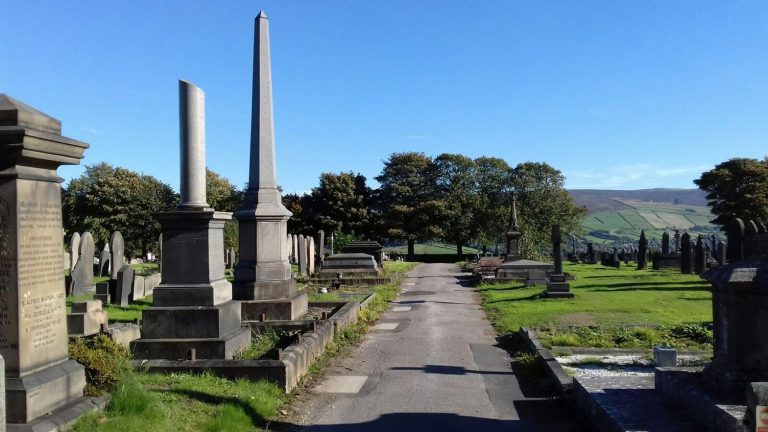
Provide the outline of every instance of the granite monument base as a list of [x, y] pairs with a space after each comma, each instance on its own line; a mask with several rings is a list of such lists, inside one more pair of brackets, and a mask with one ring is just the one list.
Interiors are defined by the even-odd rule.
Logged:
[[545, 284], [549, 275], [553, 272], [554, 268], [552, 264], [541, 262], [521, 259], [514, 261], [507, 261], [500, 264], [496, 271], [496, 280], [516, 280], [525, 282], [527, 286], [539, 284]]
[[148, 339], [144, 338], [131, 342], [130, 346], [134, 359], [149, 359], [182, 360], [187, 359], [191, 348], [195, 350], [196, 359], [233, 359], [235, 355], [249, 347], [251, 343], [251, 329], [244, 327], [239, 327], [234, 331], [219, 338], [185, 338], [163, 339]]
[[232, 287], [232, 294], [233, 298], [242, 301], [256, 301], [277, 299], [292, 298], [296, 295], [295, 279], [290, 278], [283, 280], [262, 280], [245, 283], [235, 283]]
[[546, 290], [542, 293], [542, 297], [551, 298], [573, 298], [574, 294], [570, 290], [569, 284], [566, 280], [565, 275], [560, 274], [558, 275], [551, 275], [546, 286]]
[[266, 300], [241, 301], [241, 314], [242, 320], [255, 321], [259, 320], [263, 313], [266, 320], [295, 320], [304, 315], [308, 309], [308, 295], [305, 293], [300, 293], [291, 298], [287, 298]]
[[324, 261], [323, 266], [318, 275], [321, 278], [336, 278], [337, 274], [358, 276], [380, 276], [381, 270], [373, 256], [365, 253], [341, 253], [326, 257]]
[[681, 264], [681, 258], [680, 254], [657, 254], [652, 257], [652, 269], [657, 270], [668, 268], [680, 269]]
[[66, 405], [74, 403], [83, 398], [83, 390], [86, 383], [84, 367], [75, 361], [68, 359], [27, 375], [18, 378], [12, 377], [6, 377], [6, 422], [11, 423], [17, 423], [24, 424]]

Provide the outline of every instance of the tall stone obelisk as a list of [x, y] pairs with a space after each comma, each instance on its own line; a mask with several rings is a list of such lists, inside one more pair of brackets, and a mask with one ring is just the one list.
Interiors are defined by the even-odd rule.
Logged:
[[240, 261], [235, 268], [234, 298], [242, 301], [243, 319], [254, 319], [263, 313], [270, 319], [294, 319], [307, 310], [307, 294], [297, 294], [286, 249], [287, 223], [292, 213], [285, 208], [277, 184], [273, 118], [268, 19], [262, 10], [255, 20], [254, 58], [249, 186], [242, 204], [235, 213], [239, 226]]
[[506, 247], [507, 254], [504, 261], [507, 262], [516, 261], [521, 259], [519, 243], [522, 234], [519, 229], [517, 218], [516, 201], [513, 196], [511, 207], [510, 218], [510, 225], [506, 235], [507, 242]]
[[189, 349], [195, 349], [197, 359], [228, 359], [251, 343], [250, 329], [241, 327], [240, 304], [232, 299], [232, 286], [225, 278], [223, 252], [224, 248], [223, 231], [225, 222], [231, 219], [231, 213], [217, 212], [208, 205], [206, 195], [205, 135], [204, 94], [201, 89], [188, 82], [179, 81], [181, 174], [180, 201], [175, 211], [163, 213], [159, 217], [162, 228], [162, 282], [154, 291], [153, 307], [143, 311], [142, 338], [130, 344], [134, 357], [144, 359], [185, 359]]

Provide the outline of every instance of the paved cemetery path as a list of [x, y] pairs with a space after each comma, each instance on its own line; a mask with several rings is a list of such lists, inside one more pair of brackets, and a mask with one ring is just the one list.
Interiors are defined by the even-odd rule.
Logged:
[[329, 372], [329, 376], [311, 391], [317, 395], [312, 397], [299, 429], [307, 432], [348, 431], [582, 431], [567, 418], [574, 411], [559, 399], [526, 397], [511, 369], [509, 354], [495, 346], [495, 333], [480, 306], [480, 297], [463, 279], [457, 266], [449, 264], [421, 264], [409, 273], [403, 284], [404, 291], [350, 357], [343, 360]]

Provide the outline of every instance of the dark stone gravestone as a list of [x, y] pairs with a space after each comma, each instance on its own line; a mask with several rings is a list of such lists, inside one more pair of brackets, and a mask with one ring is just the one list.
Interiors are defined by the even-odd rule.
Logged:
[[113, 303], [124, 307], [129, 305], [132, 291], [135, 273], [134, 269], [128, 265], [125, 265], [118, 270], [116, 287], [117, 289]]
[[79, 249], [81, 240], [81, 236], [79, 233], [75, 232], [70, 239], [70, 250], [71, 254], [70, 257], [71, 259], [69, 268], [70, 272], [73, 271], [76, 264], [79, 258]]
[[673, 240], [673, 244], [674, 250], [673, 248], [673, 253], [680, 253], [681, 251], [681, 235], [679, 230], [675, 230], [675, 232]]
[[620, 268], [621, 264], [621, 261], [619, 260], [617, 247], [616, 249], [615, 247], [611, 256], [611, 266], [616, 268]]
[[93, 238], [89, 232], [84, 232], [81, 238], [79, 252], [80, 257], [72, 273], [73, 289], [73, 295], [81, 295], [95, 292], [95, 287], [93, 283], [93, 271], [94, 265], [93, 261], [95, 250], [95, 246]]
[[662, 235], [662, 240], [661, 253], [664, 254], [669, 254], [670, 252], [670, 240], [669, 235], [665, 230]]
[[641, 233], [638, 245], [639, 246], [638, 250], [637, 259], [637, 269], [639, 270], [646, 269], [647, 265], [648, 241], [645, 235], [644, 230], [642, 230]]
[[719, 241], [717, 245], [716, 254], [716, 261], [717, 261], [719, 265], [724, 265], [726, 262], [726, 252], [727, 248], [725, 242], [721, 241]]
[[317, 236], [317, 241], [316, 245], [317, 249], [317, 263], [321, 268], [325, 257], [324, 250], [325, 252], [325, 235], [324, 230], [319, 230]]
[[707, 259], [704, 246], [704, 239], [702, 235], [698, 235], [695, 247], [694, 260], [694, 273], [698, 275], [703, 273], [706, 269], [706, 263]]
[[590, 243], [587, 243], [587, 264], [596, 264], [597, 261], [595, 253], [596, 253], [594, 246], [592, 242], [588, 242]]
[[680, 267], [681, 273], [685, 274], [689, 274], [693, 273], [692, 265], [691, 248], [690, 236], [688, 233], [684, 233], [680, 239]]

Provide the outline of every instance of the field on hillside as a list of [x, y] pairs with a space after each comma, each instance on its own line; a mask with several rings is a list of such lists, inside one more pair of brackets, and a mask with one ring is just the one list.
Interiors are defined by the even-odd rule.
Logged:
[[708, 207], [703, 207], [681, 204], [658, 203], [621, 200], [623, 204], [627, 206], [624, 210], [594, 213], [586, 217], [581, 224], [587, 234], [583, 237], [588, 241], [600, 244], [607, 244], [619, 241], [638, 241], [641, 230], [645, 230], [646, 236], [650, 239], [660, 240], [663, 232], [667, 231], [671, 233], [676, 229], [689, 232], [693, 236], [700, 234], [707, 236], [713, 235], [722, 236], [721, 230], [709, 222], [713, 217]]

